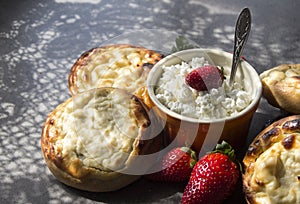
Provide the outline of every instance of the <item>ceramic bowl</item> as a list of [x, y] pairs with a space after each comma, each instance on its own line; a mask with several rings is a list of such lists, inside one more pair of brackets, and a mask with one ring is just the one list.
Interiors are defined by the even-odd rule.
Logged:
[[238, 67], [237, 73], [235, 79], [239, 83], [243, 83], [246, 90], [250, 95], [253, 101], [243, 110], [236, 115], [224, 118], [210, 119], [197, 119], [181, 115], [170, 110], [158, 100], [155, 94], [157, 83], [162, 74], [162, 66], [168, 66], [180, 63], [183, 61], [190, 61], [192, 58], [202, 56], [206, 58], [212, 64], [223, 67], [226, 75], [227, 72], [229, 78], [232, 60], [232, 54], [218, 49], [189, 49], [172, 54], [164, 58], [155, 65], [150, 72], [147, 81], [147, 87], [149, 98], [153, 105], [153, 109], [157, 115], [158, 114], [165, 129], [167, 137], [178, 145], [191, 145], [194, 150], [201, 154], [212, 150], [218, 142], [220, 142], [224, 140], [231, 144], [236, 151], [240, 151], [243, 147], [245, 143], [253, 115], [258, 107], [262, 92], [262, 85], [257, 72], [248, 62], [242, 60]]

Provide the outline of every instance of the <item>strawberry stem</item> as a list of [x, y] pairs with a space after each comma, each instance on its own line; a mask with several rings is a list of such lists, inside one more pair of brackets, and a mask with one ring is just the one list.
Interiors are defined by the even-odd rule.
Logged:
[[231, 145], [225, 141], [221, 141], [223, 142], [221, 144], [217, 144], [215, 150], [210, 153], [216, 153], [218, 152], [226, 155], [235, 163], [239, 166], [240, 170], [242, 170], [242, 167], [240, 163], [237, 159], [235, 153], [235, 152]]
[[224, 80], [225, 79], [226, 79], [224, 71], [224, 67], [222, 65], [221, 67], [220, 70], [221, 68], [221, 72]]
[[190, 167], [193, 168], [197, 161], [197, 159], [196, 152], [191, 149], [190, 147], [186, 146], [182, 147], [181, 146], [181, 150], [186, 153], [190, 155], [191, 158], [190, 163]]

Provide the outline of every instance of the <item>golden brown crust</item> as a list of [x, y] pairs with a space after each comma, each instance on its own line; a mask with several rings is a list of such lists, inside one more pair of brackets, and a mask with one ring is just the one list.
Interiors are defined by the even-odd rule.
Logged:
[[[252, 204], [259, 203], [257, 196], [260, 192], [260, 191], [256, 189], [264, 189], [265, 183], [260, 183], [260, 181], [256, 178], [253, 185], [253, 180], [255, 168], [257, 164], [258, 158], [275, 144], [280, 144], [279, 146], [283, 149], [288, 151], [294, 148], [299, 148], [298, 146], [296, 147], [296, 140], [300, 141], [299, 140], [300, 136], [300, 115], [295, 115], [284, 118], [273, 123], [257, 135], [253, 141], [250, 145], [243, 160], [244, 169], [243, 178], [243, 186], [247, 202]], [[278, 203], [282, 203], [279, 199]], [[261, 186], [258, 188], [255, 186]], [[293, 157], [292, 153], [290, 156]]]
[[[41, 149], [48, 167], [50, 170], [58, 180], [67, 185], [78, 189], [96, 192], [114, 191], [128, 185], [138, 179], [141, 175], [131, 175], [126, 173], [118, 172], [99, 167], [100, 168], [93, 167], [85, 164], [80, 157], [79, 153], [65, 154], [63, 154], [64, 148], [61, 144], [63, 139], [61, 136], [64, 131], [62, 127], [66, 124], [57, 124], [62, 122], [62, 111], [76, 99], [73, 98], [79, 98], [88, 92], [83, 92], [67, 100], [55, 108], [48, 116], [43, 127], [41, 139]], [[153, 117], [153, 115], [149, 116], [144, 104], [135, 96], [118, 89], [110, 88], [100, 88], [98, 89], [90, 90], [91, 94], [106, 94], [102, 92], [109, 92], [114, 91], [121, 94], [128, 94], [130, 97], [130, 108], [131, 114], [135, 119], [139, 129], [138, 134], [132, 143], [132, 149], [129, 157], [125, 163], [125, 169], [131, 165], [134, 161], [135, 156], [157, 152], [161, 147], [161, 139], [160, 135], [154, 138], [151, 131], [155, 131], [154, 128], [158, 128], [155, 119], [148, 117]], [[74, 130], [71, 136], [77, 132]]]
[[[115, 45], [110, 45], [94, 48], [82, 54], [77, 60], [71, 69], [68, 80], [69, 80], [69, 88], [71, 95], [75, 95], [78, 93], [91, 88], [106, 87], [112, 87], [124, 89], [134, 94], [143, 99], [145, 83], [139, 81], [135, 88], [133, 84], [140, 76], [140, 78], [145, 81], [149, 72], [153, 65], [159, 61], [163, 56], [160, 54], [142, 47], [135, 46], [127, 44], [117, 44]], [[124, 82], [116, 83], [116, 81], [123, 77], [127, 77], [126, 71], [128, 71], [128, 69], [134, 72], [138, 72], [136, 76], [131, 75], [129, 80], [124, 80]], [[99, 73], [102, 71], [107, 70], [115, 70], [114, 75], [110, 75], [106, 73]], [[116, 69], [121, 69], [125, 70], [124, 73], [115, 73], [122, 71]], [[102, 67], [98, 69], [97, 65], [102, 65]]]
[[299, 107], [300, 101], [300, 64], [283, 64], [279, 66], [268, 70], [262, 73], [260, 76], [263, 86], [263, 94], [270, 104], [274, 106], [282, 109], [294, 114], [300, 114], [300, 105]]

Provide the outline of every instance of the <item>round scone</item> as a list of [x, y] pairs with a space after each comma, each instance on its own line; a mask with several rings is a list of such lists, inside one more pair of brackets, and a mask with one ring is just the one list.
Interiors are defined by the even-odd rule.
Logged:
[[118, 44], [114, 45], [110, 45], [94, 48], [82, 54], [77, 60], [71, 69], [69, 76], [69, 89], [72, 95], [75, 95], [80, 92], [94, 88], [103, 87], [111, 87], [120, 88], [134, 94], [143, 99], [143, 96], [146, 91], [145, 85], [148, 74], [153, 65], [159, 61], [163, 56], [160, 54], [142, 47], [140, 47], [124, 44]]
[[159, 151], [161, 139], [160, 135], [154, 135], [158, 128], [156, 120], [154, 115], [150, 115], [145, 106], [137, 97], [121, 89], [109, 88], [99, 88], [83, 92], [76, 95], [57, 106], [48, 116], [42, 131], [41, 144], [41, 148], [47, 165], [52, 173], [62, 182], [72, 187], [84, 190], [96, 192], [104, 192], [117, 190], [137, 180], [147, 169], [147, 165], [151, 165], [151, 161], [143, 159], [143, 155], [147, 155]]
[[243, 184], [247, 202], [251, 204], [276, 204], [293, 204], [300, 203], [300, 115], [295, 115], [284, 118], [275, 122], [262, 131], [254, 140], [249, 147], [243, 160], [245, 170], [243, 174]]
[[270, 104], [274, 106], [282, 109], [288, 112], [295, 114], [300, 114], [300, 64], [284, 64], [277, 67], [267, 70], [260, 74], [260, 76], [263, 86], [263, 94]]

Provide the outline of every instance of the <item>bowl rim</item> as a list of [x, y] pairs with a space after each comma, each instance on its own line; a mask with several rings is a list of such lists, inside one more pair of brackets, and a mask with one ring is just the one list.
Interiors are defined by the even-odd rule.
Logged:
[[232, 58], [232, 53], [227, 52], [223, 50], [212, 48], [213, 49], [207, 48], [192, 48], [194, 49], [189, 49], [176, 52], [169, 55], [165, 57], [155, 64], [148, 74], [146, 85], [148, 94], [151, 100], [157, 108], [158, 108], [164, 113], [176, 119], [193, 123], [218, 123], [236, 119], [243, 116], [257, 106], [260, 101], [262, 94], [262, 84], [260, 80], [259, 75], [253, 66], [246, 61], [242, 59], [242, 63], [246, 65], [250, 70], [251, 74], [255, 76], [254, 80], [254, 84], [256, 84], [256, 92], [254, 97], [250, 104], [247, 107], [237, 114], [232, 116], [222, 118], [210, 119], [199, 119], [186, 116], [180, 114], [172, 111], [159, 101], [155, 95], [153, 87], [155, 87], [153, 82], [153, 78], [157, 69], [173, 58], [180, 58], [180, 56], [189, 54], [190, 53], [200, 52], [217, 54], [225, 57]]

